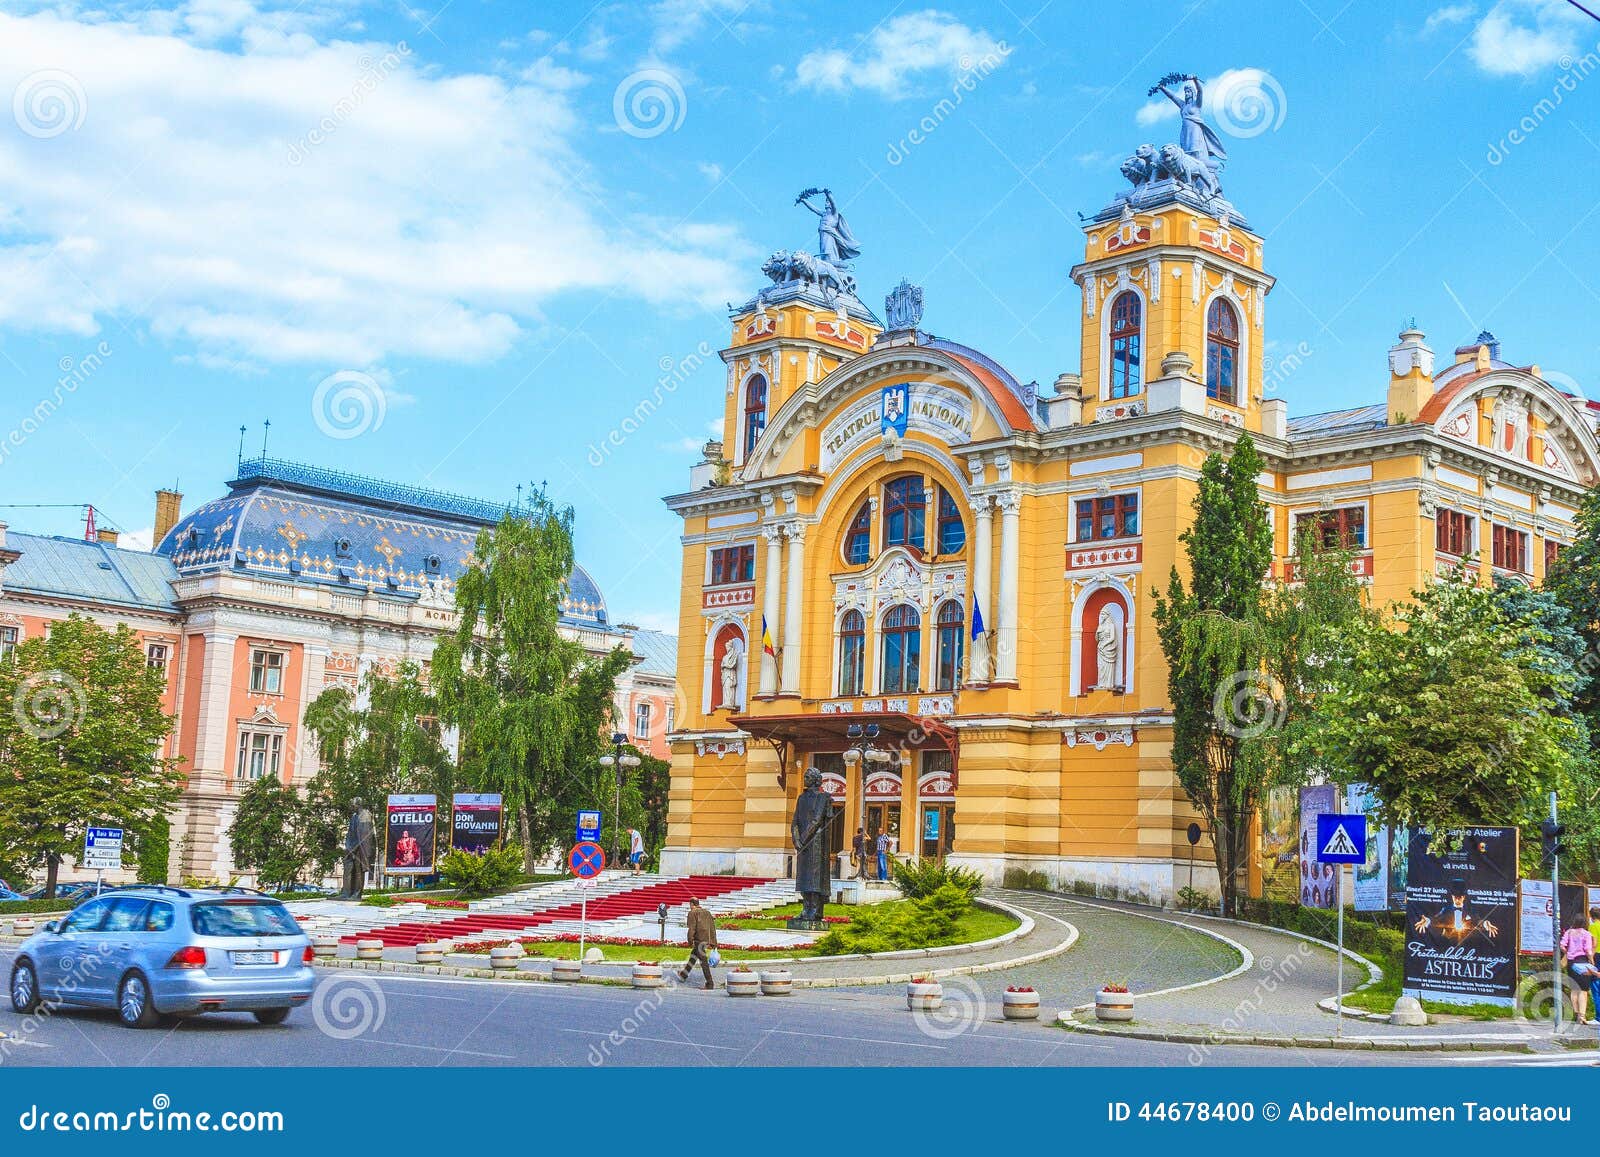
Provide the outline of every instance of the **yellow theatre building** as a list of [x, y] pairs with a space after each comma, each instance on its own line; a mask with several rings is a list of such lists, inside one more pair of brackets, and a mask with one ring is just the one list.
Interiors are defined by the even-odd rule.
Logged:
[[[791, 866], [789, 824], [805, 767], [818, 767], [837, 807], [832, 847], [845, 851], [857, 826], [893, 835], [899, 856], [941, 856], [1000, 880], [1011, 867], [1045, 873], [1053, 886], [1165, 903], [1189, 880], [1191, 807], [1172, 774], [1166, 668], [1152, 624], [1152, 591], [1179, 565], [1202, 462], [1249, 431], [1269, 464], [1260, 481], [1284, 563], [1295, 528], [1311, 525], [1352, 547], [1376, 604], [1400, 598], [1461, 561], [1536, 583], [1571, 534], [1580, 495], [1597, 477], [1596, 410], [1544, 379], [1537, 366], [1508, 362], [1487, 333], [1439, 358], [1415, 325], [1354, 372], [1372, 381], [1370, 406], [1289, 417], [1294, 368], [1265, 358], [1270, 290], [1262, 238], [1221, 194], [1214, 159], [1170, 146], [1138, 152], [1122, 166], [1132, 185], [1085, 225], [1084, 259], [1071, 271], [1081, 293], [1081, 365], [1043, 394], [976, 349], [923, 331], [921, 291], [902, 282], [888, 297], [883, 321], [861, 302], [848, 264], [858, 248], [830, 196], [821, 204], [818, 255], [780, 251], [763, 267], [772, 284], [733, 314], [723, 406], [724, 442], [710, 444], [686, 491], [665, 500], [684, 521], [676, 729], [665, 871], [787, 875]], [[1209, 848], [1200, 845], [1195, 886], [1217, 888]]]

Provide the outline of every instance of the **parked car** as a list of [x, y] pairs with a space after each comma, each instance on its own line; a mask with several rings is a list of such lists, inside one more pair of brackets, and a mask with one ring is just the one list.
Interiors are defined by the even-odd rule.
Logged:
[[0, 883], [0, 902], [25, 900], [27, 897], [8, 888], [2, 883]]
[[311, 996], [314, 984], [310, 941], [281, 903], [255, 893], [140, 885], [93, 898], [26, 939], [18, 949], [8, 984], [13, 1010], [27, 1015], [44, 1002], [114, 1009], [126, 1027], [149, 1028], [170, 1015], [223, 1011], [250, 1011], [261, 1024], [278, 1024]]
[[[88, 880], [86, 881], [58, 881], [55, 892], [55, 899], [82, 899], [95, 894], [98, 881]], [[31, 889], [24, 894], [27, 899], [45, 899], [46, 886], [42, 884]]]

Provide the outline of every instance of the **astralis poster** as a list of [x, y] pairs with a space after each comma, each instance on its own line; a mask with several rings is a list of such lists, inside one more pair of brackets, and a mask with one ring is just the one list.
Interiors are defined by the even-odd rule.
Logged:
[[428, 875], [434, 871], [437, 806], [436, 796], [429, 794], [393, 795], [388, 796], [385, 833], [386, 873], [392, 875]]
[[1412, 833], [1406, 905], [1406, 948], [1403, 987], [1405, 995], [1457, 1003], [1512, 1004], [1517, 980], [1518, 924], [1518, 833], [1516, 828], [1469, 828], [1450, 833], [1449, 846], [1436, 855], [1428, 852], [1429, 833]]

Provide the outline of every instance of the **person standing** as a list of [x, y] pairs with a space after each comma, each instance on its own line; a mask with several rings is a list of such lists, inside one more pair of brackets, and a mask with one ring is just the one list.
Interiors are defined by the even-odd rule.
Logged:
[[1577, 1024], [1581, 1026], [1587, 1024], [1588, 987], [1594, 976], [1595, 939], [1588, 929], [1588, 917], [1581, 911], [1572, 917], [1571, 925], [1563, 934], [1560, 941], [1560, 950], [1563, 967], [1573, 982], [1569, 996]]
[[867, 866], [870, 844], [864, 828], [858, 827], [852, 843], [852, 857], [856, 867], [856, 878], [864, 880], [867, 876]]
[[642, 870], [642, 865], [645, 847], [642, 835], [637, 829], [629, 828], [630, 863], [634, 874], [639, 874]]
[[888, 858], [891, 839], [886, 829], [878, 835], [876, 842], [877, 878], [880, 882], [888, 880]]
[[689, 973], [697, 961], [703, 974], [705, 990], [713, 990], [714, 985], [709, 958], [710, 953], [717, 945], [715, 919], [709, 911], [702, 907], [699, 899], [690, 897], [688, 913], [688, 930], [689, 956], [684, 967], [678, 974], [679, 981], [687, 981]]

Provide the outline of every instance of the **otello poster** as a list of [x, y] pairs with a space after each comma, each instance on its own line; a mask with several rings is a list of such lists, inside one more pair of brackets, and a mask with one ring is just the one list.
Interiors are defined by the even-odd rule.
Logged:
[[1451, 842], [1460, 845], [1435, 856], [1428, 851], [1429, 833], [1418, 831], [1411, 838], [1406, 908], [1407, 941], [1403, 985], [1404, 994], [1457, 1003], [1512, 1004], [1517, 979], [1518, 923], [1518, 834], [1516, 828], [1462, 828]]
[[453, 797], [451, 845], [454, 849], [480, 854], [499, 844], [502, 828], [503, 803], [501, 794], [474, 794], [458, 793]]
[[385, 833], [386, 871], [388, 875], [430, 875], [434, 870], [437, 810], [437, 797], [431, 794], [393, 795], [388, 796]]

